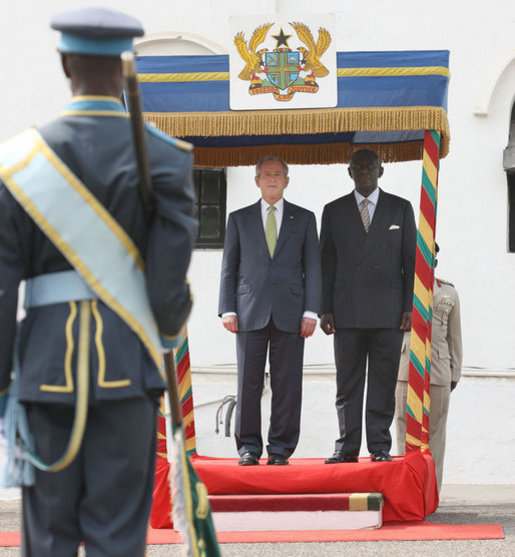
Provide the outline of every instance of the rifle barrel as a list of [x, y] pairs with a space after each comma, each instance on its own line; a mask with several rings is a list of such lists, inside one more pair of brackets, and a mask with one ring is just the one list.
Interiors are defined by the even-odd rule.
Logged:
[[[121, 53], [122, 67], [126, 90], [126, 96], [128, 103], [138, 169], [140, 178], [139, 185], [140, 194], [148, 221], [151, 222], [153, 210], [152, 182], [147, 151], [146, 136], [138, 84], [136, 73], [133, 52], [128, 51]], [[177, 427], [182, 427], [182, 415], [179, 398], [177, 377], [173, 353], [167, 352], [163, 355], [165, 372], [168, 384], [168, 395], [173, 425]]]
[[153, 211], [153, 206], [152, 185], [149, 161], [147, 154], [146, 135], [138, 84], [134, 60], [134, 54], [129, 51], [121, 53], [122, 65], [122, 70], [124, 78], [127, 99], [132, 129], [136, 159], [140, 178], [139, 186], [139, 190], [145, 212], [148, 222], [151, 222]]

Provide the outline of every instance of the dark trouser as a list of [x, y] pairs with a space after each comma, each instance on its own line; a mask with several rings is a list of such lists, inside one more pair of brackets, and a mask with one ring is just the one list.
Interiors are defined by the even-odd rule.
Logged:
[[369, 452], [390, 451], [391, 445], [391, 436], [389, 430], [393, 419], [395, 407], [395, 391], [403, 334], [402, 330], [392, 329], [337, 329], [334, 338], [335, 358], [337, 373], [337, 388], [336, 403], [340, 432], [340, 438], [336, 441], [335, 451], [344, 450], [351, 455], [358, 455], [361, 447], [363, 400], [368, 356], [368, 376], [366, 410], [366, 423], [367, 445]]
[[[80, 452], [70, 466], [59, 472], [53, 473], [36, 470], [36, 485], [22, 490], [23, 512], [23, 555], [30, 557], [75, 557], [80, 541], [84, 542], [88, 557], [141, 557], [145, 554], [147, 529], [153, 489], [156, 435], [156, 404], [149, 397], [100, 403], [89, 408], [87, 424]], [[36, 451], [45, 463], [51, 463], [61, 456], [68, 440], [73, 416], [73, 407], [56, 404], [28, 404], [27, 410], [30, 427], [35, 439]]]
[[272, 395], [270, 424], [268, 434], [267, 453], [289, 457], [294, 451], [299, 440], [302, 396], [302, 371], [304, 340], [298, 333], [290, 333], [278, 330], [271, 320], [266, 328], [258, 330], [237, 333], [238, 386], [235, 431], [236, 445], [240, 455], [249, 451], [261, 456], [264, 448], [261, 433], [261, 400], [263, 388], [266, 357], [269, 346], [270, 375]]

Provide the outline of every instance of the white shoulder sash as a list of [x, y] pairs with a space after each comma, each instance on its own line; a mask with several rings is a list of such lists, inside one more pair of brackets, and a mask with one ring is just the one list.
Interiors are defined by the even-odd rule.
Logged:
[[108, 306], [136, 333], [148, 350], [160, 370], [160, 343], [159, 332], [148, 299], [143, 261], [136, 247], [129, 236], [103, 206], [48, 146], [36, 129], [30, 128], [0, 146], [0, 178], [20, 204], [104, 303]]

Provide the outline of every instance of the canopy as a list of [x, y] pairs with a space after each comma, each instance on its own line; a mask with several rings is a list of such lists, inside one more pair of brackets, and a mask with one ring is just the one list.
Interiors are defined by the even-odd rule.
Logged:
[[449, 77], [449, 51], [383, 51], [379, 52], [338, 52], [337, 60], [338, 105], [334, 108], [231, 111], [229, 105], [229, 55], [161, 56], [137, 56], [137, 67], [145, 118], [167, 134], [187, 140], [195, 145], [195, 164], [199, 166], [228, 166], [253, 165], [263, 155], [274, 154], [293, 164], [326, 164], [348, 162], [351, 153], [358, 148], [367, 147], [375, 149], [385, 162], [422, 159], [424, 130], [433, 130], [441, 134], [440, 159], [448, 154], [450, 137], [447, 116], [447, 96]]
[[[420, 214], [417, 242], [407, 420], [406, 453], [428, 450], [429, 434], [432, 298], [439, 159], [448, 154], [450, 138], [447, 116], [448, 65], [449, 51], [406, 51], [337, 53], [338, 106], [332, 109], [231, 111], [229, 105], [229, 56], [180, 56], [138, 57], [137, 65], [146, 119], [166, 133], [192, 142], [195, 146], [195, 164], [201, 166], [225, 166], [254, 165], [262, 155], [274, 154], [293, 164], [324, 164], [348, 162], [352, 151], [366, 146], [375, 149], [385, 162], [423, 159]], [[229, 474], [221, 459], [213, 459], [204, 466], [196, 452], [188, 342], [185, 332], [180, 348], [175, 353], [188, 448], [212, 494]], [[423, 518], [433, 511], [438, 499], [433, 462], [429, 462], [426, 477], [417, 477], [413, 464], [417, 455], [408, 454], [403, 462], [410, 475], [405, 486], [420, 511], [393, 518], [404, 520]], [[169, 464], [165, 456], [158, 456], [152, 527], [158, 527], [163, 516], [168, 526], [170, 494], [158, 486], [168, 483]], [[161, 432], [165, 431], [164, 416], [161, 416]], [[390, 473], [386, 485], [393, 485]], [[350, 485], [356, 485], [354, 476]], [[418, 492], [410, 483], [415, 482]]]

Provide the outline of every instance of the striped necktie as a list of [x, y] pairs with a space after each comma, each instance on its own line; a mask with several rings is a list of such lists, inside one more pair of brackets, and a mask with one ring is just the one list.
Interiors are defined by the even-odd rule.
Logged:
[[368, 199], [364, 199], [361, 204], [360, 214], [366, 232], [368, 233], [370, 226], [370, 217], [369, 212], [367, 207], [369, 203], [370, 203]]
[[270, 255], [272, 258], [274, 253], [277, 241], [277, 226], [276, 219], [274, 213], [276, 209], [274, 205], [270, 205], [268, 208], [268, 214], [266, 222], [265, 230], [265, 234], [266, 240]]

